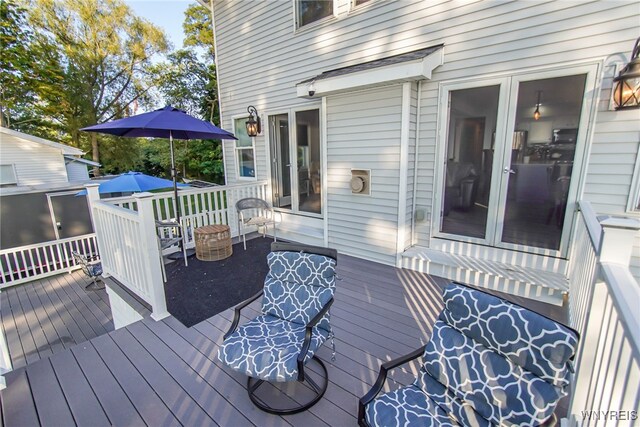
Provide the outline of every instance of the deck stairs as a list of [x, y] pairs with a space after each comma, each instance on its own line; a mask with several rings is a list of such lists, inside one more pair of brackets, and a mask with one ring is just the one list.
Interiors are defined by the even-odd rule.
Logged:
[[406, 250], [402, 255], [401, 266], [410, 269], [460, 282], [561, 306], [565, 299], [569, 288], [569, 284], [566, 276], [563, 272], [565, 263], [561, 261], [542, 262], [534, 258], [508, 259], [514, 257], [496, 256], [496, 255], [485, 257], [429, 248], [423, 248], [415, 246]]

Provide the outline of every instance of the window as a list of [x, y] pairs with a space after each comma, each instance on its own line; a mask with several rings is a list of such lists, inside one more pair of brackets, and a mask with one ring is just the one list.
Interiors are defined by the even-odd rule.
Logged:
[[0, 186], [8, 186], [17, 185], [17, 179], [14, 166], [13, 164], [4, 164], [0, 166]]
[[[270, 152], [272, 161], [271, 172], [272, 201], [273, 207], [312, 214], [321, 214], [322, 190], [322, 177], [320, 127], [320, 111], [316, 109], [295, 111], [269, 116], [269, 130]], [[289, 126], [293, 122], [293, 130]]]
[[248, 136], [245, 123], [248, 117], [234, 120], [234, 133], [237, 138], [236, 143], [236, 159], [238, 178], [256, 178], [255, 165], [255, 152], [252, 138]]
[[354, 6], [358, 6], [368, 2], [371, 0], [354, 0]]
[[329, 16], [333, 15], [333, 0], [295, 0], [297, 24], [300, 27], [314, 22]]

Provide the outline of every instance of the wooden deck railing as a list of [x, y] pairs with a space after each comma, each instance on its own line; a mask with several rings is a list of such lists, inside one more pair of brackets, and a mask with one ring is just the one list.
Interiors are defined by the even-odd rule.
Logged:
[[18, 247], [0, 250], [0, 289], [5, 287], [27, 282], [79, 268], [73, 257], [71, 252], [78, 252], [84, 255], [93, 255], [97, 253], [97, 247], [95, 233]]
[[[87, 189], [105, 275], [112, 276], [138, 296], [152, 306], [152, 317], [161, 318], [167, 315], [162, 276], [162, 260], [158, 243], [158, 233], [163, 232], [167, 234], [163, 237], [171, 237], [175, 230], [169, 229], [156, 229], [154, 220], [166, 220], [175, 218], [175, 206], [172, 193], [140, 193], [130, 197], [100, 200], [95, 186], [88, 186]], [[257, 182], [248, 184], [181, 190], [179, 196], [181, 211], [181, 218], [188, 248], [194, 246], [193, 237], [193, 230], [200, 226], [214, 224], [225, 224], [230, 226], [233, 235], [237, 235], [237, 216], [235, 210], [235, 201], [245, 197], [266, 198], [266, 182]]]
[[637, 307], [640, 297], [640, 288], [628, 269], [634, 235], [640, 227], [638, 221], [626, 219], [607, 219], [599, 222], [589, 204], [581, 201], [573, 239], [569, 269], [570, 291], [569, 300], [571, 325], [581, 333], [580, 349], [576, 361], [577, 367], [569, 411], [568, 425], [632, 425], [638, 422], [640, 415], [640, 318]]

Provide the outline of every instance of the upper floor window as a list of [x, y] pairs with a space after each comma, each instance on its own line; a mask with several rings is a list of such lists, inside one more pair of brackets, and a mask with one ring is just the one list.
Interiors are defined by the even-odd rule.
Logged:
[[17, 184], [17, 179], [14, 166], [13, 164], [2, 164], [0, 167], [0, 186], [8, 186]]
[[248, 118], [234, 119], [234, 135], [238, 138], [235, 142], [235, 145], [237, 172], [239, 178], [256, 178], [255, 165], [255, 152], [252, 138], [248, 136], [245, 123]]
[[371, 0], [354, 0], [354, 6], [358, 6], [365, 3], [369, 2]]
[[295, 0], [297, 19], [297, 26], [300, 27], [314, 22], [326, 17], [333, 15], [334, 7], [333, 0]]

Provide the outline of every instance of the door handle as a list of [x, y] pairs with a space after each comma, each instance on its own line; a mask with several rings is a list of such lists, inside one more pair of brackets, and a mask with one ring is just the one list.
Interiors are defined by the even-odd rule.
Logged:
[[509, 167], [505, 167], [503, 171], [506, 175], [506, 173], [512, 174], [515, 174], [516, 172], [512, 169]]

